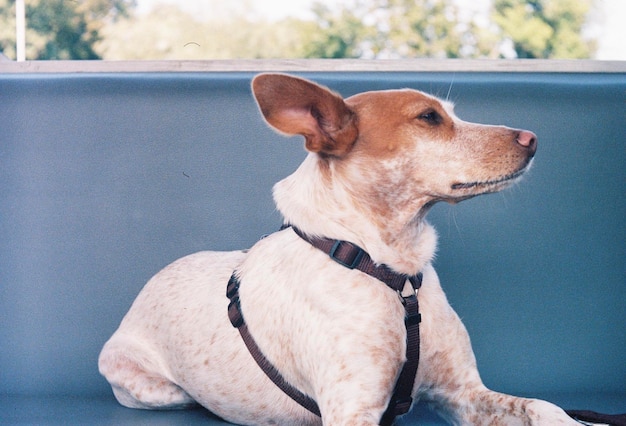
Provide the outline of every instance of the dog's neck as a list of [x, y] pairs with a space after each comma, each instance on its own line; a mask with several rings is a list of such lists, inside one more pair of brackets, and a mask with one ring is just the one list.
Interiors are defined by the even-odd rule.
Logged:
[[372, 259], [379, 264], [385, 264], [397, 272], [413, 275], [420, 271], [431, 261], [435, 251], [437, 238], [434, 230], [423, 218], [420, 212], [404, 217], [400, 214], [389, 214], [384, 221], [373, 219], [374, 214], [362, 205], [356, 205], [354, 199], [350, 194], [351, 189], [349, 183], [341, 179], [328, 162], [314, 154], [310, 154], [299, 168], [291, 175], [274, 185], [274, 198], [278, 209], [284, 217], [285, 222], [296, 226], [304, 232], [310, 235], [348, 241], [358, 245], [368, 252]]

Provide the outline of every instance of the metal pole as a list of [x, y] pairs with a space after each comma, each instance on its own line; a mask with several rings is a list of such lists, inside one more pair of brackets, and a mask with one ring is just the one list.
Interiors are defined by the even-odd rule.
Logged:
[[16, 51], [17, 61], [25, 61], [25, 7], [24, 0], [16, 0]]

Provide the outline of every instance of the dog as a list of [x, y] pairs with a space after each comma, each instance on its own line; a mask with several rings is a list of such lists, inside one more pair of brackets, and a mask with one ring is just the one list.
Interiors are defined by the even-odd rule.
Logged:
[[[418, 369], [412, 387], [413, 400], [427, 400], [449, 423], [484, 425], [578, 425], [562, 409], [545, 401], [515, 397], [488, 390], [481, 381], [466, 329], [447, 301], [431, 263], [436, 247], [436, 233], [424, 218], [430, 207], [440, 201], [453, 203], [509, 187], [529, 168], [538, 146], [533, 132], [464, 122], [455, 116], [452, 104], [412, 89], [364, 92], [345, 99], [333, 91], [305, 79], [283, 74], [260, 74], [252, 80], [252, 90], [263, 117], [272, 128], [285, 135], [303, 135], [308, 155], [296, 171], [273, 187], [274, 201], [288, 226], [264, 238], [248, 250], [229, 252], [200, 252], [181, 258], [163, 269], [148, 282], [99, 356], [99, 369], [111, 385], [116, 399], [126, 407], [149, 409], [181, 409], [199, 404], [229, 422], [247, 425], [379, 425], [407, 356], [406, 314], [398, 295], [374, 277], [336, 262], [297, 234], [349, 242], [363, 249], [375, 264], [407, 277], [421, 273], [423, 283], [418, 291], [407, 285], [402, 294], [417, 294], [421, 315]], [[229, 299], [223, 294], [233, 272], [238, 279], [240, 308], [251, 335], [266, 359], [277, 369], [286, 382], [317, 402], [321, 416], [309, 412], [276, 386], [254, 360], [227, 314]]]

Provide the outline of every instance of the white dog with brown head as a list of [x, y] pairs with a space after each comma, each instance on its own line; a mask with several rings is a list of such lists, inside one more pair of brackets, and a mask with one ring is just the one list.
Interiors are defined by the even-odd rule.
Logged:
[[[98, 364], [121, 404], [141, 409], [182, 408], [198, 403], [230, 422], [253, 425], [274, 424], [377, 425], [387, 407], [407, 354], [405, 311], [397, 293], [369, 274], [343, 266], [299, 236], [291, 227], [260, 240], [247, 252], [201, 252], [179, 259], [158, 273], [146, 284], [118, 329], [102, 350]], [[281, 74], [257, 75], [251, 86], [263, 116], [272, 127], [287, 135], [304, 135], [309, 155], [297, 170], [274, 187], [274, 199], [286, 222], [307, 236], [352, 242], [367, 252], [374, 263], [406, 276], [424, 273], [418, 297], [422, 317], [419, 367], [414, 382], [412, 397], [429, 401], [454, 424], [576, 424], [560, 408], [543, 401], [518, 398], [489, 391], [481, 382], [466, 330], [447, 301], [431, 263], [436, 247], [436, 233], [424, 218], [429, 208], [438, 201], [455, 202], [508, 187], [530, 166], [537, 144], [535, 135], [528, 131], [463, 122], [454, 115], [452, 105], [412, 89], [361, 93], [346, 99], [310, 81]], [[239, 299], [245, 322], [260, 351], [290, 385], [315, 400], [322, 418], [306, 410], [275, 386], [255, 362], [227, 315], [228, 299], [223, 292], [234, 270], [239, 280]]]

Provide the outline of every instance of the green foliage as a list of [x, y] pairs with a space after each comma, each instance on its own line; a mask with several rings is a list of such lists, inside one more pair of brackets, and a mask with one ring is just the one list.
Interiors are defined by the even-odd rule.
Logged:
[[493, 58], [502, 57], [502, 38], [511, 40], [518, 58], [589, 58], [594, 50], [594, 44], [581, 36], [586, 17], [594, 0], [493, 0], [493, 27], [479, 26], [473, 19], [460, 19], [458, 5], [454, 0], [354, 0], [332, 9], [319, 2], [312, 7], [316, 18], [312, 24], [301, 27], [300, 36], [303, 41], [302, 56], [322, 58], [404, 58], [427, 57], [450, 58]]
[[447, 57], [456, 58], [462, 55], [461, 51], [463, 34], [463, 30], [457, 26], [457, 17], [458, 11], [457, 7], [452, 1], [440, 0], [423, 0], [419, 1], [403, 0], [385, 0], [378, 6], [387, 9], [389, 18], [386, 25], [389, 29], [388, 42], [381, 45], [390, 48], [395, 55], [402, 57]]
[[161, 5], [145, 15], [135, 16], [120, 20], [104, 29], [103, 40], [95, 44], [96, 51], [106, 59], [211, 59], [296, 57], [299, 50], [298, 40], [290, 36], [296, 32], [297, 21], [287, 20], [277, 23], [262, 21], [253, 21], [241, 15], [228, 16], [206, 21], [196, 19], [175, 6]]
[[[503, 47], [511, 44], [518, 58], [589, 58], [596, 46], [581, 36], [587, 15], [594, 0], [492, 0], [492, 25], [478, 25], [471, 15], [461, 17], [456, 0], [345, 0], [333, 3], [316, 3], [312, 6], [313, 20], [289, 18], [277, 22], [261, 19], [249, 12], [249, 5], [233, 12], [231, 5], [220, 0], [206, 0], [203, 6], [213, 13], [212, 18], [204, 20], [184, 12], [175, 5], [157, 7], [147, 14], [134, 13], [135, 0], [26, 0], [27, 28], [27, 59], [215, 59], [246, 58], [404, 58], [428, 57], [449, 58], [495, 58], [504, 56]], [[15, 0], [0, 0], [0, 50], [10, 57], [15, 58]], [[217, 13], [226, 9], [232, 12], [226, 15]]]
[[16, 26], [15, 17], [15, 11], [14, 0], [0, 0], [0, 52], [11, 58], [16, 58], [15, 45], [15, 30]]
[[316, 18], [314, 27], [308, 30], [312, 35], [306, 44], [304, 56], [309, 57], [334, 58], [345, 57], [424, 57], [429, 56], [458, 57], [463, 55], [461, 48], [465, 30], [456, 24], [457, 6], [450, 0], [361, 0], [332, 11], [328, 7], [318, 3], [313, 8]]
[[318, 2], [313, 5], [312, 10], [316, 18], [314, 22], [308, 25], [304, 25], [299, 28], [299, 35], [303, 40], [303, 46], [302, 56], [310, 58], [358, 58], [363, 55], [361, 45], [366, 36], [366, 28], [362, 22], [362, 17], [349, 8], [344, 8], [337, 12], [333, 12], [327, 5]]
[[495, 0], [494, 5], [493, 20], [500, 28], [503, 35], [512, 41], [517, 57], [522, 58], [588, 58], [595, 49], [594, 43], [586, 40], [581, 36], [586, 17], [592, 5], [592, 0]]
[[[99, 55], [94, 51], [93, 46], [100, 38], [100, 32], [107, 23], [115, 20], [126, 13], [128, 9], [134, 6], [134, 0], [29, 0], [25, 2], [26, 14], [26, 55], [27, 59], [98, 59]], [[9, 57], [15, 57], [15, 0], [0, 0], [0, 36], [0, 49]]]

